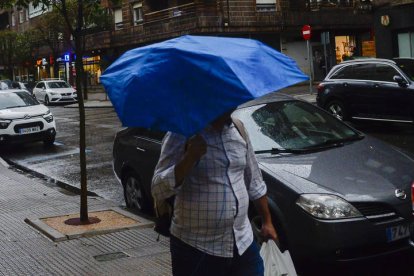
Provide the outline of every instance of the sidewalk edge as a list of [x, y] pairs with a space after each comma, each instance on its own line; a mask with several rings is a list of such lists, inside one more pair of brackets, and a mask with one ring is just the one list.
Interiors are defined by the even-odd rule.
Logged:
[[5, 168], [9, 168], [11, 166], [9, 164], [0, 157], [0, 164], [4, 166]]

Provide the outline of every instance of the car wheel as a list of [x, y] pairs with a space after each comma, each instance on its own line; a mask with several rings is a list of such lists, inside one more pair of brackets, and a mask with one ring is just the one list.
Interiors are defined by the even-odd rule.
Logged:
[[44, 101], [44, 102], [46, 106], [50, 105], [50, 101], [48, 96], [46, 94]]
[[43, 140], [43, 142], [46, 147], [50, 147], [54, 145], [55, 139], [55, 135], [50, 135], [49, 137]]
[[328, 102], [328, 104], [326, 106], [326, 110], [330, 113], [336, 117], [341, 120], [345, 120], [347, 117], [346, 109], [344, 105], [344, 104], [337, 100], [335, 100]]
[[123, 183], [124, 189], [124, 195], [126, 206], [129, 208], [135, 209], [142, 212], [148, 211], [149, 207], [148, 199], [146, 198], [144, 189], [140, 180], [136, 173], [130, 172], [124, 177]]

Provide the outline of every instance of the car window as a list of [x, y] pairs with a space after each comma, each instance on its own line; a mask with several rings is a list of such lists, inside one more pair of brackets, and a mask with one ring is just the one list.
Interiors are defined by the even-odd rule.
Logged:
[[68, 88], [70, 87], [66, 82], [62, 81], [58, 82], [49, 82], [48, 81], [47, 86], [52, 89], [55, 88], [55, 89], [58, 88]]
[[376, 64], [375, 67], [375, 74], [373, 74], [373, 80], [391, 82], [395, 82], [393, 79], [393, 77], [397, 75], [401, 76], [396, 69], [391, 66], [384, 64]]
[[333, 79], [344, 79], [365, 80], [372, 80], [372, 77], [375, 73], [375, 64], [369, 63], [362, 63], [364, 64], [359, 64], [349, 65], [339, 70], [329, 78]]
[[248, 132], [253, 147], [255, 151], [266, 150], [273, 148], [296, 149], [302, 149], [307, 147], [316, 146], [329, 140], [340, 139], [346, 139], [358, 135], [353, 129], [322, 110], [310, 104], [298, 101], [286, 101], [282, 102], [276, 102], [249, 107], [237, 110], [232, 115], [242, 120]]
[[399, 61], [398, 59], [397, 64], [402, 70], [410, 79], [414, 81], [414, 60], [407, 60]]
[[41, 82], [37, 84], [36, 87], [37, 88], [43, 88], [44, 86], [45, 85]]
[[0, 93], [0, 109], [4, 109], [11, 108], [28, 106], [37, 105], [39, 104], [31, 95], [26, 92], [21, 91], [23, 92], [9, 93]]

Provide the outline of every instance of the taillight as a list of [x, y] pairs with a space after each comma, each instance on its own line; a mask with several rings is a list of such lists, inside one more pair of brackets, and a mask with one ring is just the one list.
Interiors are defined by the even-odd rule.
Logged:
[[322, 93], [324, 90], [324, 86], [321, 82], [317, 87], [317, 89], [318, 93]]

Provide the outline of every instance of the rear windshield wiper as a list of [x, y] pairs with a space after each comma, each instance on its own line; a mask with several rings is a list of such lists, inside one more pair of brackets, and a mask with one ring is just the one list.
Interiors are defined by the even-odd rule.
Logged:
[[259, 150], [254, 152], [257, 154], [269, 153], [271, 154], [288, 153], [303, 153], [307, 151], [306, 149], [291, 149], [275, 148], [271, 148], [273, 149], [263, 150]]

